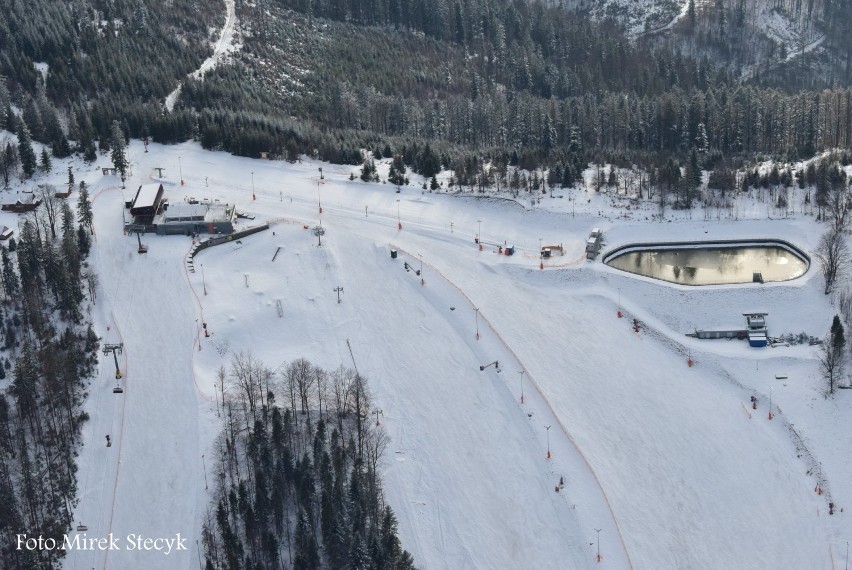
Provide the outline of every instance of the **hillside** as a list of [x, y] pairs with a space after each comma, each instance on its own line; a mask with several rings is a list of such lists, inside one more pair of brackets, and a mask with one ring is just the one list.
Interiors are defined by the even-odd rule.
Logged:
[[[200, 536], [221, 480], [214, 459], [227, 453], [218, 445], [219, 367], [248, 349], [273, 366], [305, 356], [326, 370], [354, 362], [372, 384], [373, 412], [390, 437], [381, 466], [387, 502], [397, 515], [401, 542], [419, 567], [547, 567], [596, 567], [597, 537], [608, 567], [759, 567], [764, 564], [827, 569], [841, 559], [848, 525], [839, 508], [848, 505], [848, 440], [838, 436], [849, 417], [848, 389], [827, 399], [815, 348], [805, 345], [755, 349], [742, 342], [692, 340], [683, 334], [697, 328], [724, 327], [756, 307], [769, 311], [772, 336], [802, 332], [822, 338], [835, 311], [816, 265], [794, 282], [696, 287], [665, 284], [583, 260], [582, 247], [591, 226], [603, 227], [608, 248], [633, 241], [775, 236], [789, 240], [813, 255], [821, 228], [805, 200], [806, 190], [791, 190], [789, 216], [773, 220], [774, 206], [758, 188], [737, 198], [738, 217], [691, 219], [688, 211], [668, 212], [665, 223], [656, 222], [657, 205], [591, 189], [556, 194], [534, 205], [530, 198], [493, 200], [466, 193], [426, 192], [348, 179], [352, 168], [304, 159], [298, 164], [250, 160], [202, 150], [196, 143], [170, 147], [132, 143], [128, 153], [138, 182], [147, 181], [164, 165], [166, 194], [176, 204], [191, 196], [232, 203], [271, 229], [199, 253], [189, 271], [190, 236], [144, 236], [148, 254], [136, 254], [137, 242], [121, 232], [121, 180], [75, 163], [75, 172], [93, 188], [97, 240], [91, 256], [101, 279], [94, 327], [109, 342], [124, 341], [125, 394], [115, 396], [112, 360], [104, 360], [88, 401], [79, 471], [80, 500], [73, 517], [97, 533]], [[68, 565], [195, 567], [198, 550], [164, 555], [124, 550], [112, 552], [71, 552]], [[539, 263], [539, 240], [564, 245], [564, 255]], [[498, 255], [495, 244], [514, 244], [515, 256]], [[287, 401], [286, 383], [274, 387], [275, 401]], [[323, 406], [320, 392], [313, 391], [311, 411]], [[322, 243], [307, 229], [323, 223]], [[314, 179], [321, 166], [327, 183], [318, 188]], [[113, 448], [103, 446], [103, 433], [113, 434]], [[634, 317], [643, 323], [638, 334], [630, 327]], [[179, 155], [185, 185], [177, 179]], [[277, 546], [288, 561], [286, 540]], [[138, 490], [165, 489], [153, 495]]]

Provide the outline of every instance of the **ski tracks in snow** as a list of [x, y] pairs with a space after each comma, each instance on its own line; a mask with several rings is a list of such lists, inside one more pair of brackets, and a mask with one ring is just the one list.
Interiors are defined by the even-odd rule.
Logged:
[[[481, 344], [477, 343], [476, 347], [498, 344], [483, 362], [488, 361], [500, 350], [509, 355], [509, 360], [504, 356], [498, 359], [504, 361], [500, 368], [505, 371], [502, 376], [505, 390], [514, 393], [515, 374], [524, 371], [521, 381], [524, 385], [524, 402], [520, 403], [517, 398], [513, 398], [530, 421], [530, 427], [543, 447], [552, 455], [548, 458], [544, 453], [550, 472], [556, 482], [557, 473], [564, 475], [569, 482], [560, 492], [582, 525], [582, 529], [600, 526], [607, 531], [606, 535], [617, 536], [621, 547], [617, 555], [607, 552], [608, 561], [617, 561], [617, 567], [633, 568], [620, 527], [602, 485], [586, 457], [579, 448], [565, 425], [559, 417], [531, 374], [513, 350], [480, 310], [478, 318]], [[429, 283], [426, 279], [427, 273], [438, 276], [473, 311], [476, 306], [464, 291], [435, 267], [423, 262], [422, 276], [424, 296], [428, 297]], [[421, 258], [396, 245], [392, 246], [401, 253], [409, 257], [409, 265], [415, 267], [421, 262]], [[555, 437], [549, 440], [545, 424], [559, 427], [563, 438]], [[493, 334], [493, 339], [486, 339], [485, 332]], [[487, 368], [483, 372], [493, 372], [492, 368]]]

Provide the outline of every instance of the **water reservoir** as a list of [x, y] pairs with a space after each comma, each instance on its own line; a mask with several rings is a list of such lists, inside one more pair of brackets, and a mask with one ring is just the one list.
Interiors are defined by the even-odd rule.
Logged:
[[604, 259], [605, 263], [620, 270], [683, 285], [705, 285], [781, 281], [791, 280], [801, 276], [807, 271], [809, 264], [807, 256], [794, 246], [785, 242], [775, 241], [751, 242], [726, 242], [659, 244], [637, 244], [620, 247], [608, 254]]

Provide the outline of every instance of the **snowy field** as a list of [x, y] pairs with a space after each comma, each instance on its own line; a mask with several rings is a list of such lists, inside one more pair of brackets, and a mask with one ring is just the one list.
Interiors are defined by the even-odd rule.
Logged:
[[[824, 337], [834, 314], [816, 266], [797, 281], [761, 285], [686, 287], [626, 274], [583, 258], [584, 241], [591, 227], [604, 228], [607, 249], [635, 241], [781, 237], [811, 253], [822, 229], [797, 206], [789, 219], [775, 220], [764, 202], [742, 197], [737, 220], [702, 221], [700, 213], [669, 212], [665, 223], [650, 221], [655, 205], [625, 210], [620, 199], [581, 190], [561, 190], [533, 205], [530, 201], [459, 196], [348, 180], [353, 167], [304, 161], [296, 164], [245, 159], [204, 151], [194, 143], [165, 147], [134, 142], [128, 151], [133, 173], [123, 192], [119, 180], [74, 160], [76, 180], [86, 179], [95, 198], [96, 240], [91, 258], [101, 282], [93, 318], [103, 342], [123, 342], [124, 395], [114, 395], [113, 359], [102, 358], [99, 377], [91, 385], [79, 474], [80, 502], [74, 514], [92, 536], [139, 534], [152, 537], [188, 536], [188, 550], [173, 553], [128, 551], [70, 553], [65, 568], [192, 568], [198, 564], [197, 537], [208, 506], [204, 480], [214, 481], [211, 444], [217, 432], [216, 370], [240, 350], [250, 350], [273, 369], [301, 356], [323, 367], [352, 366], [347, 339], [391, 439], [383, 464], [385, 496], [398, 515], [402, 543], [421, 568], [841, 568], [852, 528], [844, 512], [852, 488], [851, 391], [825, 399], [813, 346], [750, 349], [745, 342], [693, 340], [683, 333], [741, 323], [743, 311], [767, 311], [771, 336], [801, 332]], [[150, 252], [139, 256], [136, 239], [122, 233], [122, 202], [156, 175], [163, 166], [162, 180], [171, 204], [190, 196], [230, 203], [256, 218], [239, 226], [270, 222], [270, 230], [200, 252], [189, 272], [190, 237], [143, 236]], [[539, 266], [538, 244], [562, 244], [566, 253]], [[491, 244], [479, 250], [473, 240], [479, 232], [486, 243], [516, 245], [515, 256], [499, 255]], [[48, 180], [60, 186], [67, 176], [63, 162]], [[311, 230], [320, 220], [325, 231], [320, 248]], [[2, 213], [0, 223], [16, 227], [15, 215]], [[633, 317], [645, 323], [638, 334], [631, 327]], [[770, 391], [775, 419], [767, 419]], [[602, 561], [596, 562], [598, 528]]]

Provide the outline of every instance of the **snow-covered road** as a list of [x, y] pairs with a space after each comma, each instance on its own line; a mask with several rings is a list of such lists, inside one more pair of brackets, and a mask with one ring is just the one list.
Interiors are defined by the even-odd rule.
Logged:
[[[207, 71], [214, 68], [219, 61], [228, 53], [236, 49], [235, 38], [235, 33], [237, 21], [235, 10], [235, 0], [224, 0], [226, 7], [226, 12], [225, 21], [218, 40], [214, 46], [214, 52], [198, 67], [198, 69], [187, 75], [196, 79], [202, 78]], [[166, 97], [165, 102], [166, 109], [171, 112], [182, 88], [182, 82]]]

